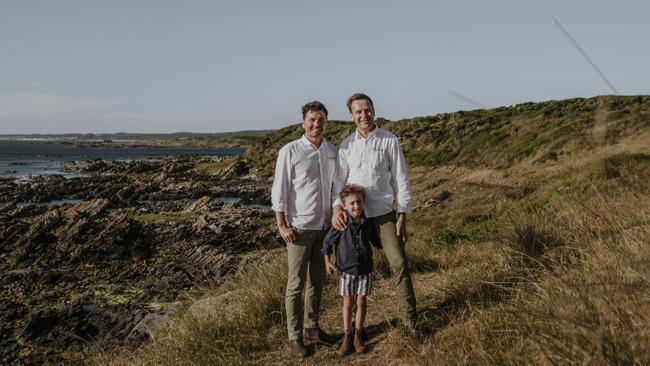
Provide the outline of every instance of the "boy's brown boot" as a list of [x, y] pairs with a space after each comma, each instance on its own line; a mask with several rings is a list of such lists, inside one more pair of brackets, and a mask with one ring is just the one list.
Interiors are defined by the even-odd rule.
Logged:
[[352, 351], [353, 347], [353, 332], [350, 332], [345, 334], [340, 347], [338, 351], [339, 355], [344, 356], [348, 354]]
[[362, 337], [362, 330], [360, 329], [356, 329], [354, 336], [353, 344], [354, 348], [357, 353], [365, 353], [367, 349], [364, 343], [364, 341]]

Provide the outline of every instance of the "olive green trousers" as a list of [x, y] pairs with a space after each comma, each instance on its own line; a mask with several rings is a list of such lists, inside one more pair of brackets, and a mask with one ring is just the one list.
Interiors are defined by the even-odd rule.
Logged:
[[[297, 239], [292, 243], [287, 245], [288, 261], [288, 275], [285, 300], [288, 337], [290, 341], [302, 339], [302, 329], [319, 328], [318, 320], [324, 277], [325, 279], [324, 258], [321, 249], [326, 230], [304, 230], [293, 228]], [[304, 288], [304, 305], [301, 297]]]
[[414, 328], [417, 320], [416, 301], [407, 259], [405, 248], [405, 244], [402, 239], [396, 235], [396, 212], [392, 211], [387, 214], [371, 218], [372, 219], [379, 234], [382, 247], [389, 263], [397, 298], [399, 310], [400, 314], [405, 325], [410, 328]]

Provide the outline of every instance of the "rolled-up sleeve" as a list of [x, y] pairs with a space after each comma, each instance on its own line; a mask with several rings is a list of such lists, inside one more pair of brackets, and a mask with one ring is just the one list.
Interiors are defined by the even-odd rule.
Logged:
[[343, 143], [338, 151], [337, 158], [337, 162], [332, 187], [332, 207], [342, 204], [340, 197], [340, 193], [347, 181], [348, 177], [349, 169], [347, 160], [348, 146], [344, 141]]
[[411, 192], [407, 169], [407, 166], [403, 152], [397, 139], [393, 139], [390, 149], [391, 177], [391, 182], [395, 191], [395, 194], [397, 202], [397, 212], [406, 213], [410, 213], [411, 207]]
[[291, 162], [289, 150], [285, 147], [280, 149], [276, 163], [274, 180], [271, 192], [272, 210], [279, 212], [287, 213], [287, 203], [290, 190], [291, 168]]

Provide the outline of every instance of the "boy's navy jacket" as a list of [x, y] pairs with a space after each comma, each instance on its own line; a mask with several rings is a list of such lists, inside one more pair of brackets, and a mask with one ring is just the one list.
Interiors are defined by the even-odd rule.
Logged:
[[342, 272], [355, 275], [362, 275], [371, 273], [373, 269], [372, 252], [370, 243], [376, 247], [381, 248], [378, 236], [374, 223], [370, 220], [362, 216], [360, 223], [355, 223], [348, 214], [347, 217], [347, 228], [343, 231], [336, 230], [333, 226], [330, 228], [323, 241], [322, 252], [325, 256], [332, 253], [332, 249], [336, 246], [336, 267]]

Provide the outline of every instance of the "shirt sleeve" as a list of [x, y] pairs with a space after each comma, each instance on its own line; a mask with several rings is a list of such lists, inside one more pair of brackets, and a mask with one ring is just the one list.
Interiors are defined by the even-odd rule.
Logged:
[[272, 209], [277, 212], [282, 212], [287, 213], [287, 203], [289, 194], [291, 174], [291, 162], [289, 150], [285, 145], [279, 152], [276, 164], [274, 180], [271, 192]]
[[323, 244], [320, 252], [324, 255], [328, 255], [332, 253], [334, 246], [338, 244], [342, 232], [331, 227], [330, 228], [325, 237], [323, 241]]
[[396, 137], [392, 142], [390, 150], [391, 178], [391, 182], [394, 189], [397, 201], [397, 212], [408, 213], [411, 211], [411, 192], [406, 163], [402, 149]]
[[347, 182], [349, 170], [347, 159], [348, 146], [344, 141], [338, 151], [337, 156], [337, 160], [333, 182], [332, 189], [332, 207], [342, 204], [342, 202], [339, 196], [341, 191]]

